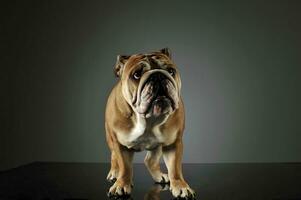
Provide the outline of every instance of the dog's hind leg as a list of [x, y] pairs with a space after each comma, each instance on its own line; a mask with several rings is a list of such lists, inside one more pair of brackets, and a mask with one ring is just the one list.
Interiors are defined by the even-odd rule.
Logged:
[[146, 166], [152, 177], [156, 183], [168, 183], [169, 181], [168, 175], [164, 173], [161, 172], [160, 167], [160, 159], [162, 155], [162, 147], [160, 146], [155, 149], [151, 151], [148, 151], [144, 160], [144, 162]]

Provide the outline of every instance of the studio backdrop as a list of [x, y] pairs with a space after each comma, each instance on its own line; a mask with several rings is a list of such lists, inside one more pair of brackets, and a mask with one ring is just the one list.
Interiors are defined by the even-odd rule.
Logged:
[[[114, 77], [113, 68], [118, 54], [130, 54], [150, 52], [166, 47], [171, 49], [173, 59], [180, 71], [182, 79], [182, 95], [185, 103], [186, 115], [186, 126], [184, 135], [184, 163], [244, 162], [301, 162], [301, 120], [300, 116], [301, 88], [300, 52], [301, 18], [300, 5], [298, 1], [265, 2], [261, 1], [214, 3], [210, 1], [56, 1], [23, 1], [8, 3], [1, 8], [1, 104], [0, 169], [6, 169], [35, 161], [80, 162], [108, 162], [110, 157], [105, 139], [104, 124], [104, 110], [107, 96], [118, 79]], [[135, 162], [142, 162], [144, 153], [135, 154]]]

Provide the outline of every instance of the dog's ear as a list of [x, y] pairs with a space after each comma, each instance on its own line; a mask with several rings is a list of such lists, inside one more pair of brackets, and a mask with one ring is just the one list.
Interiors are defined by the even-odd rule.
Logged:
[[130, 57], [131, 56], [123, 55], [118, 55], [117, 58], [116, 64], [114, 68], [114, 72], [116, 77], [121, 77], [123, 70], [125, 64]]
[[171, 52], [169, 48], [164, 48], [159, 51], [159, 52], [169, 57], [170, 59], [171, 57]]

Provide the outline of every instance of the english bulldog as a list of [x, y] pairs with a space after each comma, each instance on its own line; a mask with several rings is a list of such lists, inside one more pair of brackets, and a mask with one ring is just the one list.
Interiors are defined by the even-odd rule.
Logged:
[[[181, 81], [179, 71], [171, 58], [171, 54], [169, 48], [165, 48], [155, 52], [143, 54], [136, 54], [128, 56], [121, 55], [117, 56], [117, 61], [114, 70], [115, 74], [119, 79], [117, 83], [112, 90], [108, 98], [106, 107], [105, 118], [106, 139], [111, 152], [111, 168], [106, 179], [115, 183], [109, 188], [108, 196], [115, 196], [130, 195], [133, 184], [132, 180], [133, 172], [132, 163], [134, 152], [146, 150], [147, 152], [144, 162], [154, 181], [160, 183], [170, 183], [170, 190], [174, 197], [189, 198], [195, 198], [195, 193], [184, 179], [181, 166], [183, 150], [183, 142], [182, 140], [185, 120], [184, 111], [184, 105], [181, 96]], [[169, 174], [161, 173], [159, 160], [162, 155]]]

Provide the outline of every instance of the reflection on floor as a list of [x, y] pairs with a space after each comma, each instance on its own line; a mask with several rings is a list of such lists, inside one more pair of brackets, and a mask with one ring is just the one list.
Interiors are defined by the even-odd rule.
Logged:
[[[293, 199], [301, 199], [301, 163], [257, 164], [183, 164], [184, 177], [197, 194], [197, 199], [220, 199], [224, 200], [229, 199], [233, 200], [238, 199], [272, 199], [276, 200]], [[9, 170], [0, 172], [0, 199], [80, 199], [109, 199], [106, 194], [111, 184], [106, 181], [106, 176], [109, 170], [109, 164], [89, 163], [45, 163], [37, 162]], [[134, 187], [130, 199], [138, 200], [173, 199], [168, 189], [169, 185], [162, 185], [154, 184], [144, 165], [142, 164], [134, 164]]]

